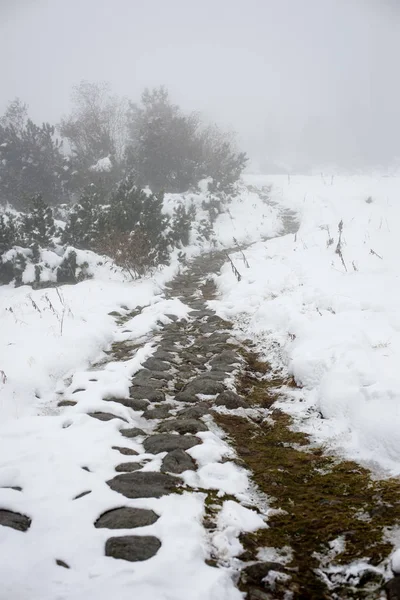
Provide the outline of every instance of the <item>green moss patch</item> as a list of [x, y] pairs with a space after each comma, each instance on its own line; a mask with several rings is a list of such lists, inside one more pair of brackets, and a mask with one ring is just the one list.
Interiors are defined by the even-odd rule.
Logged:
[[[319, 555], [327, 556], [330, 549], [329, 543], [342, 536], [344, 548], [334, 559], [335, 564], [347, 564], [362, 558], [374, 566], [382, 563], [392, 551], [392, 546], [384, 537], [385, 529], [400, 525], [400, 479], [373, 480], [369, 471], [352, 461], [342, 460], [326, 455], [322, 448], [313, 446], [306, 434], [292, 430], [292, 419], [280, 410], [271, 410], [271, 421], [258, 424], [249, 419], [225, 414], [214, 413], [215, 422], [227, 432], [238, 455], [252, 472], [252, 477], [259, 490], [269, 496], [271, 508], [281, 510], [268, 518], [268, 528], [240, 537], [245, 549], [243, 560], [256, 560], [257, 551], [264, 547], [282, 548], [289, 545], [293, 551], [293, 560], [289, 565], [291, 582], [277, 585], [275, 598], [282, 598], [285, 590], [292, 590], [294, 599], [320, 600], [326, 598], [379, 598], [380, 576], [356, 587], [341, 585], [331, 591], [315, 571], [321, 566]], [[237, 388], [254, 405], [271, 406], [278, 397], [277, 380], [265, 381], [259, 377], [268, 373], [268, 365], [261, 365], [256, 357], [251, 357]], [[245, 584], [242, 591], [249, 591]]]

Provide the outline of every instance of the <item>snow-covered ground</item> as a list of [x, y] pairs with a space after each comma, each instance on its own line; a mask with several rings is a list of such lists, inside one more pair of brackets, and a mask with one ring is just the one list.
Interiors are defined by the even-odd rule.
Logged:
[[[238, 537], [242, 531], [253, 531], [265, 525], [264, 520], [251, 506], [249, 473], [231, 461], [235, 454], [211, 420], [209, 430], [198, 434], [203, 443], [188, 450], [199, 467], [197, 472], [188, 471], [182, 475], [184, 480], [190, 486], [236, 495], [237, 500], [223, 500], [216, 527], [207, 535], [203, 526], [205, 492], [174, 494], [159, 498], [126, 499], [106, 484], [124, 458], [116, 448], [122, 444], [134, 453], [127, 460], [141, 462], [143, 473], [158, 472], [165, 453], [147, 454], [143, 446], [143, 436], [133, 439], [121, 438], [120, 427], [140, 427], [149, 435], [156, 424], [117, 402], [106, 400], [129, 397], [131, 378], [155, 349], [157, 331], [174, 316], [185, 319], [190, 309], [177, 298], [165, 299], [164, 286], [181, 267], [175, 252], [170, 265], [141, 280], [127, 281], [120, 270], [97, 264], [95, 255], [89, 266], [95, 278], [75, 285], [33, 291], [30, 287], [0, 286], [0, 368], [5, 374], [0, 381], [0, 509], [18, 512], [32, 520], [28, 533], [0, 526], [1, 568], [0, 600], [23, 600], [30, 598], [45, 600], [77, 600], [90, 598], [128, 600], [134, 596], [143, 600], [239, 600], [243, 597], [233, 583], [231, 564], [242, 550]], [[215, 246], [227, 246], [262, 238], [276, 234], [281, 226], [278, 210], [268, 206], [256, 194], [243, 190], [243, 195], [232, 202], [229, 214], [222, 214], [214, 225], [219, 239], [213, 243], [196, 240], [196, 230], [185, 254], [192, 256]], [[134, 535], [155, 536], [163, 544], [153, 560], [131, 563], [105, 556], [104, 546], [111, 530], [94, 528], [94, 522], [105, 512], [122, 506], [154, 510], [160, 518], [150, 526], [135, 528]], [[129, 342], [140, 346], [131, 359], [100, 362], [112, 342]], [[115, 310], [124, 315], [139, 305], [144, 307], [140, 313], [121, 323], [108, 313]], [[210, 555], [210, 547], [227, 563], [217, 569], [204, 562]], [[129, 422], [114, 419], [105, 422], [92, 418], [87, 412], [108, 412]], [[60, 398], [78, 400], [78, 405], [56, 408]], [[173, 198], [167, 197], [167, 208], [173, 209]], [[116, 535], [132, 533], [130, 529], [117, 531]], [[196, 201], [200, 210], [202, 198], [197, 196]]]
[[[0, 286], [0, 416], [1, 422], [49, 410], [57, 399], [57, 391], [61, 393], [65, 388], [65, 382], [76, 369], [86, 367], [92, 362], [101, 358], [103, 352], [115, 340], [115, 319], [107, 313], [114, 311], [125, 312], [139, 306], [156, 304], [160, 314], [165, 283], [179, 270], [178, 252], [174, 251], [170, 266], [159, 269], [155, 274], [133, 282], [109, 262], [90, 252], [81, 252], [82, 258], [89, 262], [89, 271], [94, 275], [93, 279], [74, 285], [67, 285], [35, 291], [29, 285], [16, 288], [12, 285]], [[211, 242], [197, 237], [207, 213], [202, 208], [203, 201], [207, 201], [207, 193], [179, 195], [169, 193], [165, 198], [165, 211], [171, 213], [179, 201], [187, 205], [193, 202], [197, 210], [197, 217], [193, 228], [190, 245], [183, 250], [188, 257], [210, 250], [214, 245], [230, 247], [235, 244], [234, 239], [240, 244], [276, 234], [281, 226], [278, 211], [268, 205], [256, 194], [243, 187], [239, 195], [233, 200], [228, 213], [220, 214], [215, 223]], [[155, 325], [155, 320], [151, 318], [143, 326], [142, 335], [148, 334]]]
[[299, 223], [299, 232], [253, 244], [244, 252], [250, 267], [245, 266], [241, 254], [230, 255], [242, 276], [240, 283], [235, 277], [230, 264], [226, 264], [217, 280], [221, 296], [220, 300], [212, 303], [220, 315], [235, 320], [238, 330], [255, 339], [267, 358], [293, 375], [302, 389], [287, 395], [281, 406], [300, 417], [300, 426], [321, 441], [353, 458], [368, 462], [395, 474], [400, 474], [400, 200], [400, 178], [372, 176], [334, 177], [320, 176], [247, 176], [247, 183], [259, 188], [272, 184], [271, 199], [280, 206], [295, 210]]

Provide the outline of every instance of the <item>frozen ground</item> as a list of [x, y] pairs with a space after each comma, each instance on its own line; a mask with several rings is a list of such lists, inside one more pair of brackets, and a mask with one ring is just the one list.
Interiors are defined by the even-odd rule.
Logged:
[[[2, 422], [49, 409], [57, 397], [56, 392], [62, 392], [65, 382], [75, 369], [84, 367], [101, 358], [103, 352], [115, 340], [115, 322], [108, 312], [128, 310], [151, 303], [155, 305], [155, 313], [159, 318], [164, 307], [161, 303], [165, 283], [178, 272], [180, 265], [175, 251], [170, 265], [143, 279], [133, 282], [118, 269], [113, 268], [104, 258], [89, 252], [80, 252], [89, 263], [89, 271], [94, 275], [93, 279], [73, 286], [66, 285], [35, 291], [30, 287], [0, 286], [0, 416]], [[214, 247], [231, 247], [236, 243], [243, 243], [276, 234], [281, 226], [278, 211], [268, 205], [255, 193], [243, 188], [230, 206], [230, 210], [217, 218], [210, 241], [198, 240], [198, 231], [207, 215], [202, 208], [202, 202], [208, 198], [205, 193], [183, 195], [167, 194], [165, 200], [165, 211], [171, 213], [178, 202], [193, 203], [197, 209], [197, 218], [193, 228], [190, 247], [185, 248], [185, 255], [192, 256], [208, 251]], [[142, 336], [151, 331], [157, 319], [152, 318], [143, 324]]]
[[[233, 462], [234, 454], [221, 433], [207, 417], [187, 424], [195, 428], [197, 445], [180, 454], [190, 465], [174, 486], [183, 482], [199, 491], [156, 495], [154, 482], [149, 485], [151, 491], [138, 494], [134, 484], [126, 495], [106, 484], [121, 473], [130, 477], [138, 467], [141, 476], [170, 481], [160, 470], [169, 448], [147, 450], [144, 445], [161, 422], [152, 416], [144, 418], [143, 407], [132, 402], [132, 377], [139, 377], [144, 363], [155, 354], [162, 330], [174, 327], [175, 318], [186, 324], [191, 306], [177, 297], [185, 294], [197, 301], [198, 288], [206, 273], [200, 275], [189, 291], [184, 283], [175, 295], [167, 294], [166, 284], [181, 268], [176, 256], [171, 265], [140, 281], [127, 281], [121, 272], [100, 264], [94, 255], [89, 264], [95, 278], [77, 285], [34, 291], [28, 287], [0, 287], [0, 367], [5, 376], [0, 380], [0, 522], [10, 526], [0, 526], [0, 600], [77, 600], [90, 598], [128, 600], [134, 595], [142, 600], [239, 600], [243, 597], [234, 584], [231, 565], [242, 549], [238, 534], [265, 526], [264, 519], [252, 509], [248, 472]], [[196, 230], [187, 252], [190, 256], [276, 234], [281, 226], [278, 210], [269, 206], [256, 194], [243, 190], [243, 195], [232, 203], [229, 214], [220, 215], [215, 224], [219, 241], [203, 243], [196, 239]], [[143, 526], [131, 525], [115, 530], [93, 527], [103, 513], [120, 508], [138, 510], [141, 515], [154, 511], [157, 521]], [[152, 560], [144, 560], [143, 554], [134, 563], [104, 555], [106, 543], [112, 535], [119, 539], [131, 535], [138, 536], [133, 544], [134, 551], [146, 544]], [[183, 342], [191, 346], [194, 333], [189, 318], [186, 339], [180, 333], [174, 346], [166, 339], [173, 352], [168, 368], [175, 377], [194, 377], [198, 371], [180, 372], [179, 352]], [[207, 533], [203, 526], [207, 489], [218, 497], [216, 526]], [[162, 393], [173, 413], [166, 411], [165, 419], [188, 405], [175, 399], [173, 384]], [[107, 354], [114, 342], [124, 347], [124, 357]], [[202, 366], [210, 359], [208, 341], [200, 359], [193, 357]], [[216, 568], [206, 562], [213, 551], [223, 563]], [[140, 399], [150, 391], [143, 382], [136, 389]], [[121, 427], [143, 431], [122, 436]], [[218, 331], [217, 322], [197, 324]], [[144, 307], [140, 314], [128, 314], [138, 306]], [[174, 198], [168, 197], [166, 209], [173, 207]], [[119, 320], [108, 313], [115, 311], [122, 316]], [[153, 543], [161, 544], [154, 556]], [[174, 433], [172, 438], [190, 438]], [[213, 352], [221, 353], [221, 342]], [[148, 385], [162, 385], [157, 379]], [[58, 409], [58, 401], [68, 402]], [[202, 198], [193, 199], [201, 206]]]
[[299, 224], [299, 232], [252, 245], [244, 252], [250, 267], [245, 266], [241, 253], [231, 256], [242, 277], [239, 283], [227, 263], [217, 281], [221, 298], [212, 304], [221, 316], [235, 320], [238, 331], [255, 339], [267, 358], [293, 375], [302, 389], [283, 400], [283, 408], [300, 417], [300, 426], [321, 441], [349, 456], [400, 475], [400, 289], [400, 178], [393, 177], [285, 176], [248, 176], [247, 182], [257, 188], [272, 185], [271, 198], [279, 205], [296, 211]]

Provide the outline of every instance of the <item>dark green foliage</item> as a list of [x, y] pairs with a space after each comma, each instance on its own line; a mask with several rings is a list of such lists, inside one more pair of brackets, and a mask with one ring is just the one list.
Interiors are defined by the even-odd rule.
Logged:
[[139, 186], [149, 185], [153, 191], [184, 192], [199, 181], [199, 171], [201, 160], [201, 149], [196, 136], [199, 125], [199, 120], [196, 114], [184, 115], [178, 107], [170, 102], [167, 90], [162, 87], [150, 91], [146, 89], [141, 98], [141, 106], [131, 103], [128, 124], [130, 137], [127, 149], [127, 167], [135, 173]]
[[161, 87], [153, 90], [145, 90], [141, 99], [141, 105], [131, 104], [128, 123], [129, 138], [126, 151], [126, 169], [135, 175], [138, 185], [142, 187], [148, 185], [153, 191], [184, 192], [192, 187], [196, 187], [200, 180], [209, 177], [213, 178], [210, 191], [231, 192], [234, 184], [240, 176], [247, 162], [246, 154], [236, 152], [232, 136], [225, 134], [215, 127], [204, 129], [197, 113], [184, 114], [179, 107], [171, 103], [167, 90]]
[[35, 194], [40, 194], [48, 205], [54, 205], [63, 201], [66, 197], [69, 175], [69, 163], [67, 158], [62, 155], [60, 142], [54, 138], [54, 127], [47, 123], [39, 127], [27, 118], [25, 106], [21, 105], [18, 101], [14, 101], [9, 107], [5, 115], [0, 121], [0, 201], [4, 204], [8, 203], [19, 209], [24, 208], [28, 200]]
[[93, 249], [96, 245], [98, 238], [104, 233], [106, 216], [104, 207], [99, 204], [99, 199], [100, 195], [97, 189], [93, 186], [89, 186], [82, 195], [78, 203], [74, 205], [68, 215], [66, 226], [61, 235], [61, 242], [80, 249]]
[[75, 251], [70, 251], [64, 258], [61, 264], [57, 270], [57, 283], [76, 283], [77, 281], [76, 275], [77, 263], [77, 256]]
[[[74, 191], [81, 193], [89, 184], [95, 184], [97, 188], [102, 188], [106, 196], [122, 177], [122, 160], [126, 130], [126, 109], [124, 101], [111, 94], [107, 83], [91, 83], [83, 80], [79, 85], [74, 87], [72, 98], [74, 108], [72, 114], [61, 122], [60, 129], [61, 135], [66, 138], [72, 151], [71, 162], [73, 169], [72, 187]], [[98, 161], [105, 158], [109, 158], [109, 169], [97, 169]]]
[[215, 193], [219, 192], [230, 193], [234, 192], [234, 186], [246, 166], [248, 159], [245, 153], [236, 151], [234, 142], [231, 134], [227, 134], [223, 132], [215, 126], [208, 128], [202, 132], [201, 136], [203, 153], [204, 171], [206, 177], [211, 177], [212, 179], [208, 186], [210, 192]]
[[171, 230], [170, 237], [172, 245], [177, 246], [187, 246], [189, 243], [190, 231], [192, 223], [195, 219], [196, 215], [196, 211], [195, 207], [192, 203], [187, 210], [183, 204], [179, 204], [174, 210], [172, 218]]
[[122, 246], [129, 246], [131, 252], [136, 254], [137, 263], [141, 262], [139, 255], [147, 257], [145, 262], [149, 266], [168, 263], [168, 240], [165, 234], [170, 219], [162, 213], [163, 201], [163, 194], [150, 194], [136, 187], [133, 178], [129, 177], [120, 184], [111, 198], [110, 204], [104, 211], [102, 217], [102, 224], [104, 235], [98, 237], [96, 248], [104, 253], [111, 252], [112, 259], [117, 260], [119, 256], [126, 256], [127, 252]]
[[9, 263], [12, 264], [13, 272], [13, 278], [15, 281], [15, 287], [23, 285], [22, 277], [25, 270], [27, 264], [27, 260], [25, 255], [19, 252], [15, 256]]
[[31, 200], [30, 211], [22, 217], [21, 233], [26, 246], [32, 248], [33, 252], [37, 254], [39, 248], [50, 248], [54, 246], [53, 239], [56, 233], [56, 228], [53, 216], [53, 211], [44, 201], [42, 195], [37, 195]]
[[11, 283], [14, 278], [14, 271], [13, 266], [11, 261], [6, 261], [0, 257], [0, 285], [3, 285]]
[[19, 243], [19, 231], [17, 219], [10, 213], [6, 213], [0, 216], [0, 256], [6, 252]]
[[70, 250], [64, 257], [60, 265], [57, 269], [57, 283], [66, 284], [64, 283], [74, 284], [89, 278], [92, 276], [87, 273], [88, 262], [78, 263], [76, 251]]

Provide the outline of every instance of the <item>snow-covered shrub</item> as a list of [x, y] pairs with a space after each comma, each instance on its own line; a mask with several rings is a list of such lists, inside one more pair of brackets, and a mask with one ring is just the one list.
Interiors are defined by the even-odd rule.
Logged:
[[56, 227], [52, 210], [43, 200], [42, 196], [39, 194], [32, 198], [29, 212], [23, 215], [20, 221], [19, 230], [21, 242], [28, 247], [39, 247], [46, 248], [53, 247], [54, 243], [53, 239], [56, 234]]
[[149, 185], [153, 190], [174, 193], [183, 193], [191, 189], [195, 189], [200, 181], [206, 177], [212, 178], [212, 191], [231, 192], [234, 184], [239, 178], [247, 162], [246, 155], [237, 151], [231, 134], [225, 134], [216, 126], [205, 128], [197, 112], [186, 114], [176, 105], [171, 102], [168, 92], [163, 86], [152, 90], [145, 89], [139, 105], [131, 103], [128, 118], [128, 129], [129, 137], [126, 150], [126, 171], [134, 173], [139, 186]]
[[193, 203], [190, 204], [189, 208], [186, 208], [184, 204], [180, 202], [174, 209], [171, 221], [170, 241], [175, 246], [187, 246], [190, 241], [190, 233], [192, 225], [196, 217], [196, 209]]

